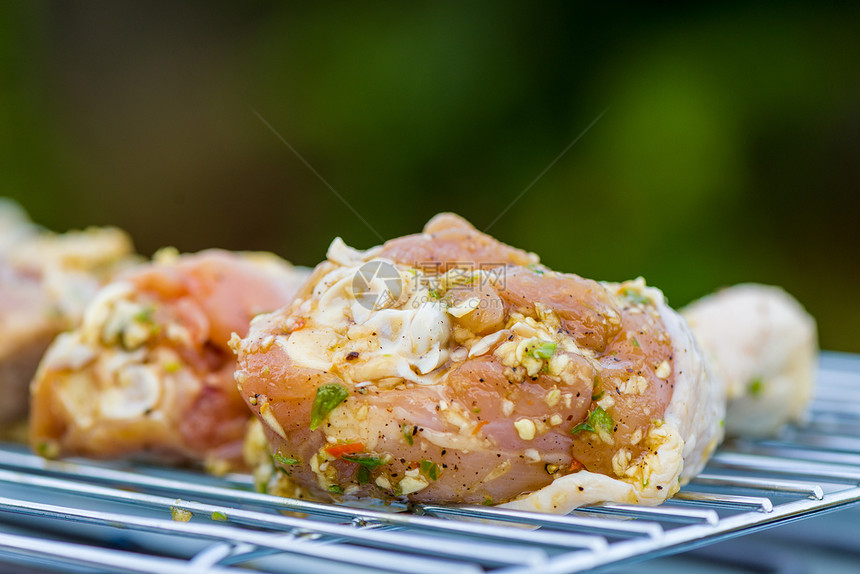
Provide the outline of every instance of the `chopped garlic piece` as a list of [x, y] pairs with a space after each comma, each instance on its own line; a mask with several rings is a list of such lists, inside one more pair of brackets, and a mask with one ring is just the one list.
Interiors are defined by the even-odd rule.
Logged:
[[386, 477], [382, 476], [378, 476], [375, 481], [375, 484], [381, 488], [391, 490], [391, 485], [389, 481]]
[[605, 411], [609, 409], [615, 405], [615, 401], [613, 397], [608, 394], [605, 394], [604, 397], [597, 401], [597, 405]]
[[612, 458], [612, 467], [615, 474], [620, 477], [625, 476], [631, 461], [631, 454], [626, 448], [620, 448]]
[[425, 488], [430, 484], [422, 477], [405, 476], [399, 483], [400, 494], [405, 496], [421, 490]]
[[177, 507], [173, 506], [170, 508], [171, 514], [173, 520], [179, 522], [189, 522], [193, 515], [190, 511]]
[[486, 336], [474, 343], [470, 349], [468, 354], [469, 358], [483, 355], [487, 353], [493, 345], [497, 343], [504, 333], [501, 330]]
[[457, 318], [461, 318], [477, 309], [481, 301], [476, 297], [472, 297], [454, 306], [450, 306], [446, 309], [449, 314]]
[[655, 372], [657, 377], [665, 380], [670, 376], [671, 372], [671, 368], [668, 361], [664, 360], [658, 367]]
[[631, 394], [642, 395], [647, 389], [649, 384], [647, 379], [640, 375], [633, 375], [627, 382], [622, 384], [621, 387], [622, 391], [627, 394]]
[[523, 440], [530, 440], [534, 439], [536, 432], [536, 428], [535, 423], [530, 419], [524, 418], [516, 421], [514, 425], [520, 438]]
[[260, 413], [262, 418], [273, 431], [286, 440], [286, 434], [283, 428], [275, 416], [271, 409], [270, 403], [266, 400], [260, 406]]

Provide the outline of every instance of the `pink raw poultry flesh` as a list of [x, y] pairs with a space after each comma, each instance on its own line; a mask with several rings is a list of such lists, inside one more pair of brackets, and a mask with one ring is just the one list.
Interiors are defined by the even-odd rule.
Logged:
[[262, 422], [276, 464], [312, 495], [488, 504], [511, 503], [520, 507], [561, 512], [588, 501], [611, 500], [656, 504], [676, 491], [687, 459], [685, 478], [700, 469], [721, 438], [722, 387], [709, 377], [683, 321], [665, 305], [661, 293], [640, 281], [606, 285], [542, 267], [536, 256], [505, 245], [481, 233], [456, 215], [444, 214], [433, 219], [422, 233], [397, 239], [365, 252], [352, 250], [337, 240], [290, 307], [256, 318], [247, 337], [231, 341], [239, 359], [236, 377], [242, 396]]

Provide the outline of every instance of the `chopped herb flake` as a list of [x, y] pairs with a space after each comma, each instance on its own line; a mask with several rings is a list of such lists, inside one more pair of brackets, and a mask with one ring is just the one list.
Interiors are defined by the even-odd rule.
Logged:
[[629, 301], [636, 304], [648, 305], [652, 303], [651, 299], [639, 291], [624, 288], [621, 292], [622, 296]]
[[639, 343], [637, 339], [635, 337], [631, 337], [631, 341], [634, 347], [639, 348], [641, 348]]
[[587, 420], [575, 426], [571, 431], [572, 435], [582, 431], [595, 432], [597, 427], [601, 427], [607, 431], [612, 431], [614, 427], [614, 421], [610, 415], [605, 410], [599, 406], [597, 406], [594, 411], [591, 412]]
[[544, 270], [537, 264], [530, 264], [529, 266], [528, 264], [528, 269], [539, 275], [544, 275]]
[[356, 478], [359, 484], [366, 484], [370, 482], [370, 471], [367, 466], [360, 466], [357, 471]]
[[482, 505], [486, 506], [490, 506], [494, 504], [492, 498], [488, 496], [486, 496], [482, 502]]
[[356, 463], [369, 469], [373, 469], [388, 463], [381, 457], [375, 455], [365, 454], [343, 454], [340, 459]]
[[592, 395], [592, 401], [598, 401], [604, 396], [605, 392], [604, 390], [601, 390], [595, 394]]
[[285, 456], [280, 453], [277, 453], [273, 455], [274, 460], [281, 464], [286, 465], [294, 465], [301, 464], [299, 460], [294, 458], [290, 458]]
[[56, 458], [59, 456], [60, 452], [59, 444], [53, 441], [41, 441], [36, 445], [36, 450], [37, 454], [45, 458], [50, 459]]
[[531, 348], [526, 352], [535, 358], [547, 360], [551, 358], [557, 349], [557, 344], [553, 342], [544, 342]]
[[584, 431], [595, 432], [593, 426], [586, 421], [578, 424], [571, 430], [571, 434], [575, 434]]
[[412, 425], [408, 425], [405, 421], [401, 425], [401, 431], [407, 444], [411, 446], [414, 444], [413, 433], [414, 428]]
[[315, 430], [323, 420], [327, 417], [330, 412], [348, 397], [349, 393], [344, 386], [337, 383], [331, 383], [320, 386], [317, 390], [316, 396], [312, 407], [310, 429]]
[[150, 305], [143, 309], [142, 309], [134, 315], [135, 321], [142, 323], [152, 323], [155, 310], [154, 305]]
[[427, 460], [421, 460], [420, 465], [421, 472], [426, 475], [434, 481], [438, 479], [439, 475], [439, 468], [437, 464], [431, 461]]
[[220, 522], [227, 521], [227, 518], [228, 519], [226, 514], [220, 511], [214, 511], [211, 516], [212, 520], [217, 521], [222, 521]]
[[328, 491], [335, 494], [343, 494], [343, 491], [344, 492], [342, 487], [338, 485], [331, 485], [328, 487]]
[[764, 385], [763, 381], [761, 377], [757, 377], [749, 382], [748, 387], [748, 392], [751, 396], [756, 397], [760, 396], [764, 389]]
[[589, 421], [593, 427], [599, 426], [608, 431], [612, 430], [614, 426], [614, 421], [610, 415], [605, 410], [598, 405], [593, 412], [589, 416]]

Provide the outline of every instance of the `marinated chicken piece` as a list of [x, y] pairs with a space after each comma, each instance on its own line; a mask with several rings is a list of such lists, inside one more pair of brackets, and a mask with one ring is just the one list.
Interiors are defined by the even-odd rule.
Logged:
[[234, 337], [231, 344], [239, 359], [236, 378], [241, 394], [264, 426], [274, 463], [312, 495], [354, 498], [370, 497], [426, 502], [494, 504], [550, 512], [567, 512], [579, 505], [601, 501], [658, 504], [677, 491], [681, 483], [699, 471], [722, 437], [723, 385], [709, 373], [683, 319], [666, 306], [661, 292], [638, 281], [606, 285], [541, 266], [537, 256], [499, 243], [455, 215], [441, 214], [429, 222], [422, 234], [399, 238], [364, 252], [347, 247], [337, 238], [292, 305], [254, 320], [247, 338]]
[[728, 403], [726, 418], [726, 432], [731, 435], [757, 437], [772, 435], [787, 422], [802, 422], [809, 402], [812, 398], [818, 350], [815, 321], [794, 298], [780, 288], [755, 284], [743, 284], [725, 289], [696, 301], [682, 311], [702, 347], [712, 355], [712, 362], [726, 382]]
[[79, 454], [99, 458], [130, 457], [177, 461], [202, 461], [210, 464], [212, 470], [224, 469], [241, 458], [241, 444], [250, 415], [237, 393], [233, 379], [235, 360], [227, 345], [231, 332], [246, 333], [252, 316], [287, 305], [308, 273], [268, 254], [238, 254], [216, 250], [181, 256], [169, 250], [158, 253], [155, 261], [130, 269], [103, 288], [87, 308], [81, 326], [58, 337], [46, 353], [32, 386], [31, 445], [39, 453], [50, 456]]
[[133, 248], [128, 236], [120, 230], [109, 228], [96, 228], [59, 234], [40, 230], [27, 219], [23, 211], [12, 203], [3, 200], [0, 204], [0, 391], [4, 399], [0, 402], [0, 425], [14, 424], [26, 415], [28, 402], [28, 386], [34, 375], [39, 361], [52, 339], [60, 332], [74, 327], [80, 320], [85, 305], [95, 294], [101, 284], [126, 263], [132, 260]]

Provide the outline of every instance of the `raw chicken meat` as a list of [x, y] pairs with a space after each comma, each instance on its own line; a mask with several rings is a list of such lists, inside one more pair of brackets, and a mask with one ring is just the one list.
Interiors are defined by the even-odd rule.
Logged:
[[239, 358], [236, 379], [242, 396], [262, 423], [274, 463], [312, 496], [487, 504], [551, 512], [567, 512], [579, 505], [602, 501], [659, 504], [700, 470], [721, 439], [725, 404], [723, 384], [709, 371], [683, 319], [666, 306], [662, 293], [639, 280], [618, 284], [603, 284], [541, 266], [537, 256], [502, 244], [453, 214], [441, 214], [428, 223], [423, 233], [396, 239], [362, 253], [336, 241], [291, 305], [255, 319], [246, 338], [234, 336], [231, 345]]
[[235, 360], [227, 345], [232, 332], [246, 333], [252, 316], [287, 305], [308, 273], [270, 254], [238, 254], [214, 249], [184, 256], [167, 249], [156, 255], [155, 261], [129, 270], [104, 287], [87, 308], [82, 324], [75, 330], [58, 336], [45, 355], [32, 386], [31, 445], [38, 453], [48, 456], [77, 454], [100, 458], [128, 457], [178, 461], [203, 461], [214, 471], [224, 470], [241, 459], [241, 445], [249, 416], [232, 380]]
[[802, 422], [813, 393], [818, 351], [815, 321], [794, 298], [778, 287], [755, 284], [741, 284], [717, 292], [692, 303], [682, 311], [701, 346], [712, 355], [712, 362], [726, 382], [728, 403], [726, 418], [726, 433], [737, 436], [760, 437], [774, 435], [786, 422]]
[[3, 399], [0, 403], [0, 425], [14, 424], [26, 415], [28, 404], [28, 387], [43, 353], [53, 338], [62, 331], [74, 327], [80, 320], [85, 306], [102, 284], [119, 269], [133, 260], [133, 247], [125, 232], [112, 228], [95, 228], [58, 234], [42, 230], [30, 222], [25, 213], [15, 204], [0, 198], [0, 389]]

